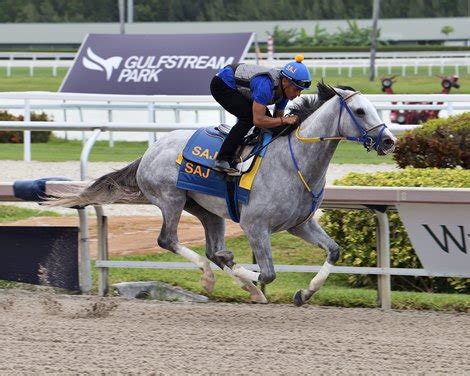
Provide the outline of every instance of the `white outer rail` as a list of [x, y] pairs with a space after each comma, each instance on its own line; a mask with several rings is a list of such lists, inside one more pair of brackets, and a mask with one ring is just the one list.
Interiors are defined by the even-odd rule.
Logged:
[[[86, 94], [38, 92], [5, 92], [0, 94], [0, 109], [23, 109], [25, 122], [0, 122], [0, 129], [7, 130], [24, 130], [24, 161], [31, 161], [30, 129], [43, 130], [68, 130], [78, 129], [83, 130], [92, 130], [99, 128], [103, 131], [123, 130], [134, 131], [142, 131], [138, 125], [131, 124], [103, 123], [99, 124], [62, 122], [49, 122], [47, 126], [42, 128], [41, 122], [29, 122], [30, 114], [33, 109], [61, 109], [65, 111], [69, 109], [78, 109], [81, 115], [83, 109], [100, 109], [108, 111], [108, 118], [112, 120], [112, 110], [147, 110], [149, 121], [155, 121], [155, 111], [159, 109], [170, 109], [174, 111], [176, 120], [180, 110], [195, 110], [197, 120], [199, 110], [210, 110], [219, 111], [221, 123], [225, 122], [226, 113], [215, 101], [211, 96], [176, 96], [120, 95]], [[427, 109], [446, 110], [450, 116], [456, 111], [470, 111], [470, 94], [456, 94], [446, 95], [442, 94], [420, 95], [380, 95], [374, 94], [365, 96], [372, 101], [379, 112], [384, 110], [417, 109]], [[390, 129], [394, 132], [400, 132], [417, 127], [417, 125], [407, 125], [391, 124]], [[176, 121], [169, 130], [180, 129], [196, 129], [198, 124], [182, 124]], [[145, 130], [152, 132], [163, 130], [160, 125], [148, 123], [146, 125], [152, 124], [154, 128]], [[154, 142], [154, 136], [149, 135], [149, 143]], [[22, 104], [14, 103], [5, 103], [9, 101], [22, 101]], [[422, 102], [419, 104], [406, 104], [410, 102]], [[58, 103], [49, 103], [54, 100]], [[41, 103], [34, 103], [41, 100]], [[117, 128], [113, 129], [114, 124]]]
[[[455, 74], [459, 74], [460, 67], [467, 67], [467, 73], [470, 73], [470, 53], [466, 51], [414, 51], [408, 52], [378, 52], [376, 56], [376, 69], [386, 67], [391, 75], [391, 67], [402, 67], [401, 75], [405, 76], [409, 67], [413, 68], [416, 75], [419, 67], [427, 67], [429, 77], [433, 74], [433, 67], [440, 67], [440, 74], [444, 73], [444, 66], [454, 66]], [[73, 64], [76, 53], [28, 53], [12, 52], [10, 53], [0, 53], [0, 67], [6, 67], [6, 76], [11, 77], [13, 67], [29, 67], [30, 76], [34, 76], [34, 69], [41, 67], [52, 67], [52, 75], [57, 77], [57, 67], [68, 68]], [[348, 77], [352, 77], [352, 68], [363, 68], [363, 75], [370, 65], [369, 60], [370, 56], [369, 52], [306, 52], [304, 63], [314, 70], [321, 69], [324, 78], [326, 76], [326, 68], [337, 68], [340, 75], [343, 69], [348, 69]], [[264, 64], [271, 66], [281, 66], [293, 59], [293, 53], [275, 53], [272, 59], [261, 59], [265, 54], [248, 53], [244, 62]]]
[[[387, 52], [379, 51], [376, 55], [376, 59], [390, 58], [394, 59], [411, 58], [415, 58], [419, 59], [426, 58], [439, 58], [462, 57], [470, 58], [470, 53], [467, 49], [460, 51], [391, 51]], [[0, 59], [17, 60], [19, 59], [24, 60], [73, 60], [76, 56], [75, 52], [65, 53], [67, 52], [0, 52]], [[307, 52], [303, 53], [305, 58], [320, 59], [326, 60], [329, 59], [348, 59], [361, 58], [368, 59], [370, 56], [370, 52]], [[289, 52], [273, 52], [273, 59], [287, 59], [292, 58], [293, 53]], [[246, 56], [250, 59], [256, 59], [256, 52], [248, 52]]]

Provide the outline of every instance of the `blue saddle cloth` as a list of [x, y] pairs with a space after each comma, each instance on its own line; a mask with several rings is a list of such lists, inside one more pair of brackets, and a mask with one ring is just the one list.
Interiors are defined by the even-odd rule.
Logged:
[[[239, 222], [239, 217], [236, 212], [238, 209], [238, 205], [230, 205], [230, 196], [234, 197], [233, 201], [247, 205], [249, 201], [250, 190], [244, 188], [239, 186], [240, 177], [228, 177], [224, 174], [211, 170], [221, 146], [226, 136], [215, 127], [199, 128], [188, 141], [182, 153], [182, 158], [177, 181], [177, 188], [200, 193], [221, 197], [226, 199], [230, 214], [233, 220]], [[254, 147], [253, 151], [255, 155], [264, 156], [267, 148], [263, 147], [268, 144], [272, 137], [271, 133], [264, 132], [262, 141]], [[229, 195], [228, 188], [234, 191]]]

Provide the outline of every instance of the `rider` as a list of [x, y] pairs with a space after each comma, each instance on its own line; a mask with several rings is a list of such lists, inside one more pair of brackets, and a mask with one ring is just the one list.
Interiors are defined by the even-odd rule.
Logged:
[[[308, 68], [302, 63], [303, 55], [297, 55], [294, 60], [284, 66], [281, 70], [269, 68], [257, 65], [245, 64], [237, 64], [229, 65], [221, 69], [211, 81], [211, 93], [218, 103], [226, 110], [237, 117], [237, 123], [233, 126], [221, 147], [213, 168], [218, 171], [229, 172], [238, 171], [230, 166], [234, 158], [234, 154], [246, 135], [253, 125], [258, 128], [273, 128], [285, 125], [296, 125], [298, 121], [298, 116], [284, 117], [284, 110], [288, 101], [300, 96], [301, 91], [310, 87], [311, 83], [311, 78]], [[267, 106], [275, 103], [274, 118], [271, 114]]]

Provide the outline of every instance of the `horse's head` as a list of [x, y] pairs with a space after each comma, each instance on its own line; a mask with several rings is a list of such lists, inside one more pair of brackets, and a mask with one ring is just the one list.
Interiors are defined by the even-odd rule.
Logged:
[[390, 153], [394, 150], [397, 140], [381, 119], [372, 103], [363, 95], [359, 92], [347, 87], [342, 87], [338, 88], [329, 88], [337, 94], [331, 100], [337, 100], [339, 113], [338, 120], [338, 129], [339, 135], [353, 141], [361, 142], [368, 151], [372, 149], [376, 150], [378, 155], [385, 155]]
[[[301, 125], [296, 129], [296, 137], [303, 142], [314, 142], [345, 139], [362, 143], [367, 150], [375, 149], [380, 156], [393, 152], [397, 140], [380, 118], [375, 108], [369, 100], [359, 92], [349, 87], [342, 86], [334, 88], [319, 81], [317, 85], [318, 91], [318, 96], [307, 95], [302, 97], [291, 106], [290, 113], [297, 116]], [[306, 127], [314, 124], [309, 120], [314, 113], [324, 113], [324, 111], [316, 111], [321, 108], [325, 109], [336, 126], [328, 130], [315, 128], [313, 130], [316, 134], [324, 132], [316, 137], [306, 137], [301, 135], [301, 129], [305, 121]]]

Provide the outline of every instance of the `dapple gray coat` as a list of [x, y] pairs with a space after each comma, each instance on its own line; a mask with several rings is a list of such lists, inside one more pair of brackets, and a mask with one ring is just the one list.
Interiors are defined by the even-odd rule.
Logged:
[[[248, 205], [240, 205], [240, 224], [247, 237], [259, 267], [259, 272], [249, 271], [235, 263], [232, 252], [226, 250], [224, 239], [225, 219], [230, 218], [227, 209], [225, 199], [177, 189], [176, 184], [179, 166], [175, 161], [194, 131], [180, 131], [169, 132], [149, 148], [141, 159], [120, 170], [101, 177], [74, 197], [64, 197], [54, 204], [68, 206], [110, 203], [143, 195], [153, 204], [159, 207], [163, 215], [163, 225], [157, 242], [160, 246], [184, 257], [199, 266], [203, 273], [202, 284], [208, 292], [212, 291], [215, 281], [208, 259], [212, 261], [231, 276], [241, 287], [250, 293], [252, 301], [264, 303], [267, 299], [253, 282], [271, 283], [276, 277], [270, 247], [270, 234], [286, 230], [312, 244], [317, 244], [327, 251], [327, 259], [321, 270], [312, 280], [308, 287], [297, 292], [294, 297], [294, 303], [300, 305], [306, 302], [322, 285], [340, 254], [339, 246], [323, 230], [311, 214], [312, 196], [301, 181], [295, 168], [289, 151], [288, 137], [277, 138], [269, 146], [254, 182]], [[360, 136], [376, 137], [374, 147], [379, 155], [383, 155], [393, 150], [396, 140], [389, 130], [384, 126], [372, 104], [362, 94], [349, 90], [335, 89], [319, 84], [319, 96], [304, 96], [292, 110], [301, 120], [298, 137], [291, 135], [293, 150], [300, 170], [311, 190], [317, 195], [324, 187], [326, 171], [339, 141], [305, 142], [306, 138], [319, 137]], [[205, 228], [207, 260], [178, 242], [177, 228], [183, 209], [199, 218]], [[345, 98], [351, 112], [344, 111], [339, 119], [341, 98]], [[364, 129], [362, 136], [356, 122]]]

